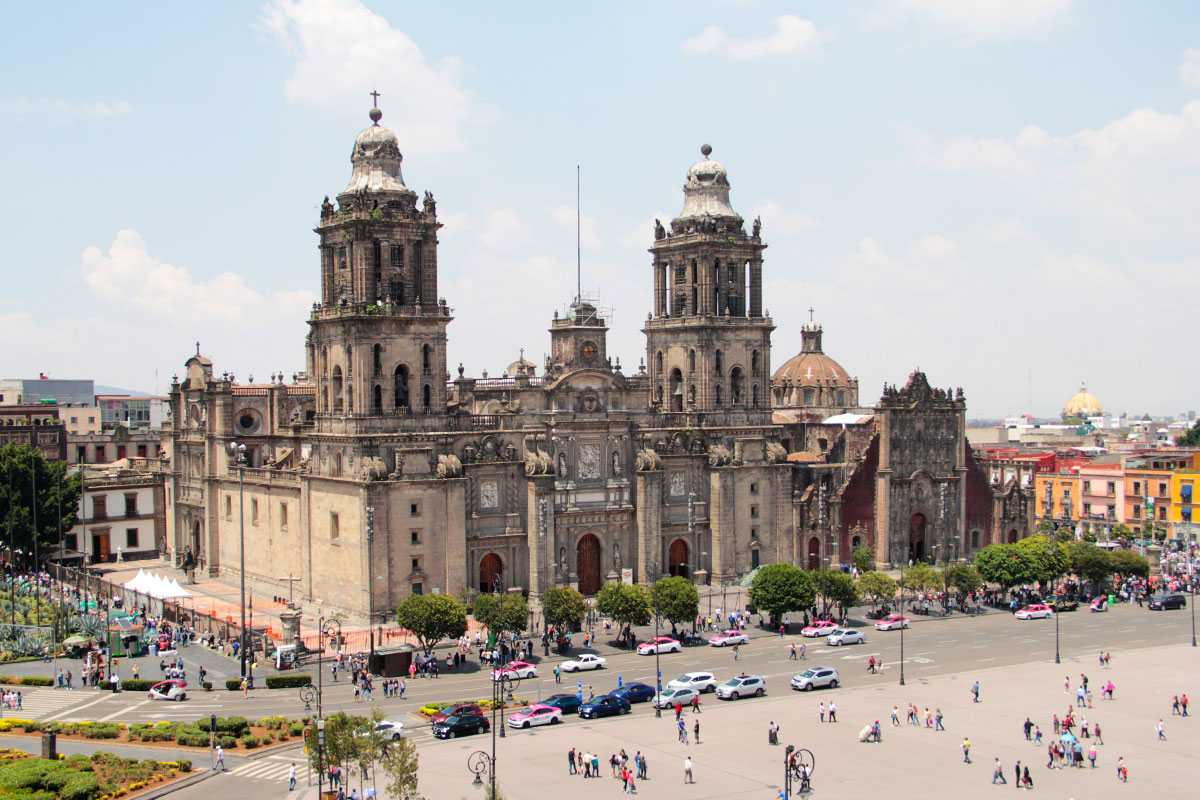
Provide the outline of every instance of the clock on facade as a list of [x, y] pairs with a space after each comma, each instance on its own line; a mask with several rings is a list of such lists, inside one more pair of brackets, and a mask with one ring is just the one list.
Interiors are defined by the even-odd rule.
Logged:
[[585, 360], [590, 361], [594, 360], [597, 354], [597, 348], [595, 344], [589, 341], [584, 343], [582, 347], [582, 355]]

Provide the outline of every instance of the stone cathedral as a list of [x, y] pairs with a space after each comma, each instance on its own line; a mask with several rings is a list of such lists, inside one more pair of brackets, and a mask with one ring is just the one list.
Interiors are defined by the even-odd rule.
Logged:
[[[765, 244], [759, 219], [747, 226], [731, 205], [728, 173], [706, 147], [686, 176], [682, 211], [668, 226], [656, 221], [648, 258], [654, 301], [646, 317], [644, 365], [628, 373], [608, 350], [603, 312], [582, 297], [549, 319], [550, 354], [540, 367], [520, 357], [498, 377], [452, 375], [446, 360], [451, 308], [439, 292], [437, 207], [430, 191], [421, 197], [404, 183], [400, 145], [375, 107], [352, 149], [350, 182], [333, 203], [325, 198], [317, 225], [321, 301], [311, 311], [304, 374], [240, 383], [197, 351], [171, 386], [168, 497], [169, 554], [175, 564], [193, 563], [209, 575], [238, 576], [239, 523], [245, 524], [246, 580], [259, 591], [282, 595], [293, 581], [297, 596], [323, 610], [387, 614], [408, 593], [506, 589], [538, 597], [548, 586], [569, 585], [591, 595], [606, 581], [648, 583], [668, 573], [711, 584], [733, 583], [763, 563], [786, 562], [808, 567], [848, 564], [854, 548], [868, 547], [880, 563], [963, 559], [987, 544], [1030, 534], [1033, 510], [1027, 487], [990, 481], [973, 459], [966, 439], [963, 391], [932, 387], [919, 370], [901, 386], [887, 385], [875, 406], [860, 406], [858, 381], [823, 351], [821, 325], [805, 323], [800, 351], [772, 373], [772, 323], [762, 295]], [[227, 453], [231, 441], [245, 446], [243, 504], [238, 503], [238, 468]]]

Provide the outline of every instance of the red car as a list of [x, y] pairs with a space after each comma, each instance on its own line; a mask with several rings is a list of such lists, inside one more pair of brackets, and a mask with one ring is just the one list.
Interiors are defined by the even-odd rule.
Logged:
[[451, 716], [469, 714], [482, 715], [483, 713], [479, 705], [475, 703], [459, 703], [444, 707], [430, 718], [430, 723], [435, 724], [439, 723]]

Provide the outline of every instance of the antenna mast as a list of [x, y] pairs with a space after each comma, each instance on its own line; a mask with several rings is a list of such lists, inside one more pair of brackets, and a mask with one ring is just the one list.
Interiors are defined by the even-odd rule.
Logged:
[[581, 207], [580, 200], [581, 196], [580, 185], [580, 166], [577, 164], [577, 288], [576, 303], [581, 303]]

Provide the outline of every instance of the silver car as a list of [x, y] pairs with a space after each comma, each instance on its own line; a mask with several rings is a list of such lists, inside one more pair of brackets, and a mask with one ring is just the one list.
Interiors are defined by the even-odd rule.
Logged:
[[807, 691], [822, 687], [835, 688], [839, 685], [839, 676], [836, 669], [828, 667], [819, 666], [808, 669], [801, 673], [794, 676], [791, 680], [791, 685], [794, 690]]
[[860, 631], [852, 629], [843, 629], [839, 628], [831, 633], [826, 638], [826, 643], [831, 646], [838, 646], [852, 644], [865, 644], [865, 635]]
[[761, 696], [765, 694], [765, 681], [761, 676], [740, 675], [717, 687], [716, 694], [718, 698], [736, 700], [744, 696]]

